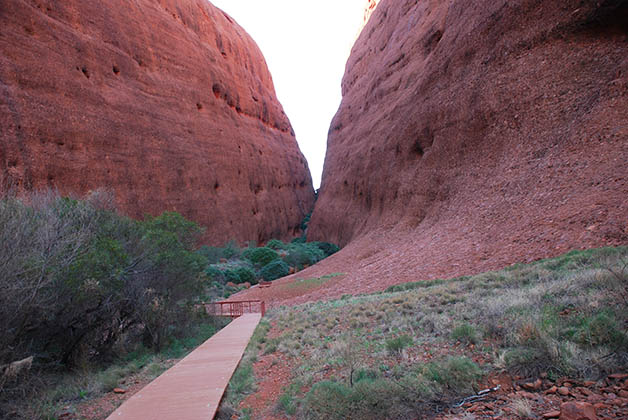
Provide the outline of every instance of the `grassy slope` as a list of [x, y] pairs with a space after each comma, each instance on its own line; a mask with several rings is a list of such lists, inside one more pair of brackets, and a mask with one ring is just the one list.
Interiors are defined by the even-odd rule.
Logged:
[[628, 367], [628, 267], [628, 247], [572, 252], [557, 258], [462, 278], [412, 283], [392, 287], [387, 292], [360, 296], [347, 296], [339, 300], [275, 309], [269, 315], [273, 340], [260, 340], [248, 350], [253, 361], [259, 353], [261, 357], [279, 357], [293, 367], [292, 383], [286, 383], [283, 394], [276, 403], [278, 412], [289, 417], [312, 418], [416, 418], [475, 392], [480, 381], [492, 372], [507, 370], [514, 375], [533, 378], [543, 372], [551, 377], [568, 376], [574, 378], [595, 379], [615, 370]]

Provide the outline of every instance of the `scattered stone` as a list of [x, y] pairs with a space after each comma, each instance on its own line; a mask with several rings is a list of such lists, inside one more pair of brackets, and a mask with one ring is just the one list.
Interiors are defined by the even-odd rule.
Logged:
[[119, 388], [114, 388], [113, 391], [114, 393], [119, 394], [125, 394], [127, 391], [125, 389]]
[[557, 393], [563, 396], [565, 396], [569, 395], [569, 389], [567, 387], [563, 386], [557, 389]]
[[578, 387], [575, 389], [586, 396], [589, 396], [593, 394], [594, 394], [594, 392], [587, 388], [582, 387]]
[[618, 393], [619, 396], [623, 398], [628, 398], [628, 391], [624, 390], [620, 390]]
[[523, 388], [524, 388], [531, 391], [536, 391], [540, 389], [542, 384], [542, 383], [541, 379], [537, 379], [536, 381], [523, 384]]
[[561, 412], [559, 411], [551, 411], [549, 412], [542, 415], [542, 416], [544, 419], [548, 419], [557, 418], [560, 416]]
[[557, 392], [558, 387], [554, 385], [545, 391], [546, 394], [553, 394]]
[[584, 402], [567, 402], [562, 404], [561, 403], [560, 415], [559, 420], [598, 420], [594, 406], [588, 403]]
[[609, 378], [617, 380], [621, 380], [628, 379], [628, 373], [616, 373], [608, 376]]

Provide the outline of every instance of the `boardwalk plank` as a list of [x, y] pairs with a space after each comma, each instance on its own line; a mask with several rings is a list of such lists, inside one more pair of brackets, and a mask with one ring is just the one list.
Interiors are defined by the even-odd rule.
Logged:
[[228, 383], [236, 368], [253, 333], [261, 318], [261, 314], [244, 314], [232, 322], [196, 349], [185, 358], [134, 395], [109, 416], [106, 420], [209, 420], [213, 419]]

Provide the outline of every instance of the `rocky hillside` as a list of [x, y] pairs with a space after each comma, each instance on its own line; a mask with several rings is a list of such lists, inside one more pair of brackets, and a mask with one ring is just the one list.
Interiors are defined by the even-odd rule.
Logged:
[[131, 216], [175, 210], [207, 227], [207, 240], [219, 244], [229, 240], [264, 240], [274, 237], [290, 238], [313, 205], [314, 194], [307, 164], [297, 145], [291, 125], [276, 97], [272, 80], [261, 52], [244, 30], [228, 16], [205, 0], [140, 0], [130, 3], [120, 0], [97, 2], [74, 0], [5, 0], [0, 7], [0, 178], [3, 190], [9, 187], [27, 190], [53, 186], [65, 193], [81, 194], [103, 186], [114, 191], [120, 207]]
[[309, 227], [309, 239], [332, 241], [348, 247], [312, 271], [349, 273], [348, 277], [326, 293], [333, 297], [349, 290], [376, 290], [393, 283], [494, 269], [516, 261], [526, 261], [555, 255], [569, 249], [628, 243], [628, 39], [628, 2], [577, 0], [554, 2], [538, 0], [445, 1], [381, 0], [351, 52], [342, 86], [343, 100], [330, 128], [321, 192]]

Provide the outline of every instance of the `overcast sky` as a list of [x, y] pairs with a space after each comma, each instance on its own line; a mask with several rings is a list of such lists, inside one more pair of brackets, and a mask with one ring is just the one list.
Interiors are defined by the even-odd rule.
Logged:
[[332, 119], [338, 108], [341, 98], [340, 85], [349, 53], [361, 26], [366, 0], [320, 0], [313, 2], [300, 0], [210, 0], [213, 4], [229, 14], [253, 37], [263, 53], [271, 72], [278, 97], [293, 126], [301, 150], [308, 160], [315, 188], [319, 188], [324, 160], [328, 130]]

